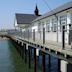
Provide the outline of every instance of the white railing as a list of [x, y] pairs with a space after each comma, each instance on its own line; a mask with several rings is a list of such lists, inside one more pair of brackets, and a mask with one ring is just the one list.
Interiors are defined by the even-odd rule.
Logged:
[[[30, 41], [30, 40], [36, 42], [36, 43], [41, 43], [41, 44], [49, 44], [49, 45], [53, 45], [53, 46], [60, 46], [62, 49], [65, 49], [66, 46], [68, 48], [71, 49], [71, 45], [68, 45], [69, 36], [71, 39], [72, 35], [70, 33], [72, 30], [71, 28], [66, 30], [65, 29], [62, 29], [62, 32], [56, 31], [56, 32], [49, 32], [45, 30], [45, 28], [44, 27], [42, 31], [35, 31], [35, 29], [33, 30], [33, 32], [29, 31], [29, 30], [23, 32], [22, 31], [18, 31], [17, 30], [13, 32], [10, 31], [10, 32], [8, 32], [9, 35], [16, 36], [26, 40], [25, 39]], [[57, 32], [58, 32], [58, 38], [57, 38]], [[70, 40], [70, 43], [69, 44], [71, 44], [71, 42], [72, 40]], [[69, 33], [68, 33], [69, 30]], [[58, 40], [57, 40], [58, 39]], [[58, 41], [58, 42], [57, 42]]]

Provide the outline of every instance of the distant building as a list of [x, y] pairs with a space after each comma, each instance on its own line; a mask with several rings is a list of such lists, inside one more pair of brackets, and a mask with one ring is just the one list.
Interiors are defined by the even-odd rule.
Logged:
[[14, 24], [15, 22], [15, 27], [17, 28], [24, 29], [31, 25], [31, 22], [39, 16], [41, 15], [39, 15], [39, 11], [36, 4], [36, 10], [35, 8], [34, 14], [26, 14], [16, 13], [15, 16], [15, 20]]
[[45, 39], [49, 41], [62, 42], [62, 30], [64, 27], [65, 31], [65, 43], [70, 44], [71, 44], [72, 38], [71, 39], [72, 34], [71, 31], [68, 30], [72, 27], [72, 1], [70, 2], [69, 2], [51, 11], [47, 13], [42, 16], [37, 17], [39, 16], [35, 16], [38, 15], [37, 6], [35, 11], [36, 13], [36, 15], [31, 15], [33, 14], [29, 15], [31, 14], [16, 14], [15, 19], [15, 28], [16, 26], [20, 28], [24, 28], [25, 30], [28, 29], [30, 29], [33, 33], [33, 30], [34, 28], [37, 33], [36, 35], [36, 39], [43, 39], [42, 34], [43, 29], [44, 27], [46, 32]]
[[17, 13], [15, 16], [15, 27], [23, 28], [23, 29], [29, 26], [33, 20], [37, 18], [37, 16], [33, 14], [23, 14]]

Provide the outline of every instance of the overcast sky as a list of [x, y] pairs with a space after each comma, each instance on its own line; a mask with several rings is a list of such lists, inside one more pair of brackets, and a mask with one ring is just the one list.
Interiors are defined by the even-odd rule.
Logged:
[[[50, 11], [48, 7], [49, 6], [52, 10], [53, 9], [61, 5], [70, 1], [72, 0], [45, 0], [47, 3], [47, 4], [44, 2], [44, 0], [0, 0], [0, 29], [7, 29], [7, 28], [9, 29], [13, 28], [14, 24], [14, 19], [15, 13], [22, 13], [33, 14], [35, 9], [36, 3], [37, 3], [39, 9], [39, 13], [41, 14], [45, 14], [46, 12]], [[48, 6], [46, 5], [48, 4]]]

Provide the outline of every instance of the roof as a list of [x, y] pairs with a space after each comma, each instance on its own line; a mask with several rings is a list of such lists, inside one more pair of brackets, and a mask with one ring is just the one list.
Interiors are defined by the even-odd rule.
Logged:
[[16, 13], [15, 17], [16, 15], [17, 24], [30, 24], [33, 20], [37, 18], [39, 16], [37, 16], [33, 14], [24, 14]]
[[45, 14], [39, 17], [32, 21], [33, 22], [34, 22], [41, 19], [48, 17], [55, 14], [59, 13], [68, 9], [72, 9], [72, 1], [69, 2], [61, 6], [54, 9], [49, 12], [48, 12]]

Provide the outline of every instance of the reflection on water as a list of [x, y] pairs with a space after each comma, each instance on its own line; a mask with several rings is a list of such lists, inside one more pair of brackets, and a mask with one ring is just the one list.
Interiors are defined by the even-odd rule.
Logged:
[[32, 72], [32, 70], [29, 70], [27, 64], [24, 63], [24, 59], [23, 61], [22, 59], [14, 47], [10, 42], [11, 41], [5, 40], [0, 40], [0, 72]]
[[[34, 72], [34, 63], [35, 62], [31, 61], [31, 69], [28, 68], [28, 61], [25, 65], [24, 61], [19, 54], [16, 49], [11, 43], [9, 40], [0, 40], [0, 72]], [[55, 58], [51, 56], [51, 69], [52, 70], [48, 71], [49, 70], [48, 67], [49, 64], [47, 63], [49, 62], [48, 59], [48, 55], [46, 55], [46, 62], [45, 60], [46, 64], [46, 72], [53, 72], [57, 72], [57, 58]], [[38, 61], [37, 66], [37, 72], [42, 72], [42, 54], [41, 56], [40, 54], [39, 59], [36, 60], [38, 60], [37, 63]], [[32, 48], [32, 50], [32, 61], [33, 59], [33, 55], [34, 53]]]

